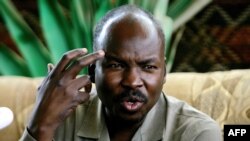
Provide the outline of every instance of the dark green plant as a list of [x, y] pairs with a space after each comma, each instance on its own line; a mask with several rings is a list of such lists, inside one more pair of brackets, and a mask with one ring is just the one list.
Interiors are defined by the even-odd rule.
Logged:
[[3, 45], [0, 46], [0, 74], [5, 75], [20, 75], [34, 77], [46, 75], [47, 72], [46, 67], [48, 63], [56, 63], [65, 52], [75, 48], [86, 47], [92, 53], [92, 31], [95, 24], [106, 12], [115, 7], [125, 4], [135, 4], [153, 13], [163, 26], [164, 32], [166, 36], [166, 40], [167, 52], [172, 52], [167, 54], [166, 58], [169, 69], [169, 71], [173, 63], [173, 57], [175, 53], [176, 46], [170, 46], [170, 38], [172, 34], [174, 21], [171, 20], [168, 15], [173, 16], [174, 19], [179, 16], [190, 4], [189, 0], [175, 0], [171, 2], [170, 6], [168, 6], [168, 0], [70, 0], [72, 1], [62, 0], [59, 2], [56, 0], [38, 0], [38, 9], [40, 20], [41, 29], [45, 40], [45, 45], [41, 40], [32, 30], [24, 20], [10, 0], [0, 0], [0, 15], [4, 20], [6, 26], [21, 55], [21, 57]]

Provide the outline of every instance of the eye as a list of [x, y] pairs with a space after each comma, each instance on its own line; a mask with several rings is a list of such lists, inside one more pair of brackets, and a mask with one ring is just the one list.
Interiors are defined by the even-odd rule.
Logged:
[[108, 64], [107, 67], [109, 68], [116, 69], [120, 69], [124, 68], [124, 65], [119, 63], [110, 63], [112, 64]]
[[147, 65], [143, 66], [143, 69], [148, 70], [152, 70], [157, 69], [157, 67], [152, 65]]

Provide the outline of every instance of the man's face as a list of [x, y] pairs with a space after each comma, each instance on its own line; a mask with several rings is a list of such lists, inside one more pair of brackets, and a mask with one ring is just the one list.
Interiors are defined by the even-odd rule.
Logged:
[[165, 77], [164, 49], [162, 46], [162, 42], [156, 30], [151, 25], [151, 27], [146, 24], [141, 25], [137, 20], [133, 22], [124, 20], [117, 23], [112, 27], [107, 35], [108, 37], [106, 44], [103, 48], [105, 52], [105, 58], [96, 63], [95, 79], [98, 95], [106, 109], [106, 114], [125, 121], [139, 121], [143, 119], [147, 113], [154, 105], [157, 101], [161, 92]]

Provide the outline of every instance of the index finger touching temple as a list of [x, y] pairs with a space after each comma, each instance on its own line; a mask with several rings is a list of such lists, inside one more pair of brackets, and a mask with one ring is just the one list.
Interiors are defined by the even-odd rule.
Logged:
[[96, 61], [103, 58], [105, 56], [105, 52], [103, 50], [99, 50], [95, 52], [79, 58], [78, 60], [79, 64], [81, 67], [85, 67], [91, 64], [95, 63], [95, 61]]
[[87, 55], [79, 58], [68, 68], [68, 72], [67, 72], [70, 77], [71, 75], [71, 78], [73, 78], [85, 67], [89, 66], [89, 65], [94, 63], [98, 60], [103, 58], [105, 56], [105, 52], [102, 50], [98, 50], [98, 51]]

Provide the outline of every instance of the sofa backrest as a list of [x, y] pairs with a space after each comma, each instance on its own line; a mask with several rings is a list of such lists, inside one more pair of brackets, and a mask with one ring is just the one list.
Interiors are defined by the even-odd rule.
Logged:
[[237, 70], [216, 72], [204, 73], [173, 73], [167, 76], [167, 82], [164, 87], [164, 91], [169, 95], [172, 95], [176, 97], [185, 101], [190, 104], [194, 107], [207, 114], [211, 117], [217, 121], [222, 129], [225, 124], [250, 124], [250, 69], [243, 70]]
[[[171, 73], [167, 74], [167, 78], [163, 88], [164, 93], [178, 98], [185, 101], [210, 116], [218, 122], [222, 129], [224, 124], [250, 124], [250, 68], [245, 70], [236, 70], [220, 72], [202, 73]], [[14, 112], [14, 120], [11, 125], [1, 130], [0, 131], [0, 140], [7, 141], [14, 141], [19, 139], [25, 127], [25, 124], [32, 109], [34, 102], [35, 102], [36, 90], [43, 78], [32, 78], [13, 76], [2, 76], [0, 79], [0, 106], [8, 107]]]

